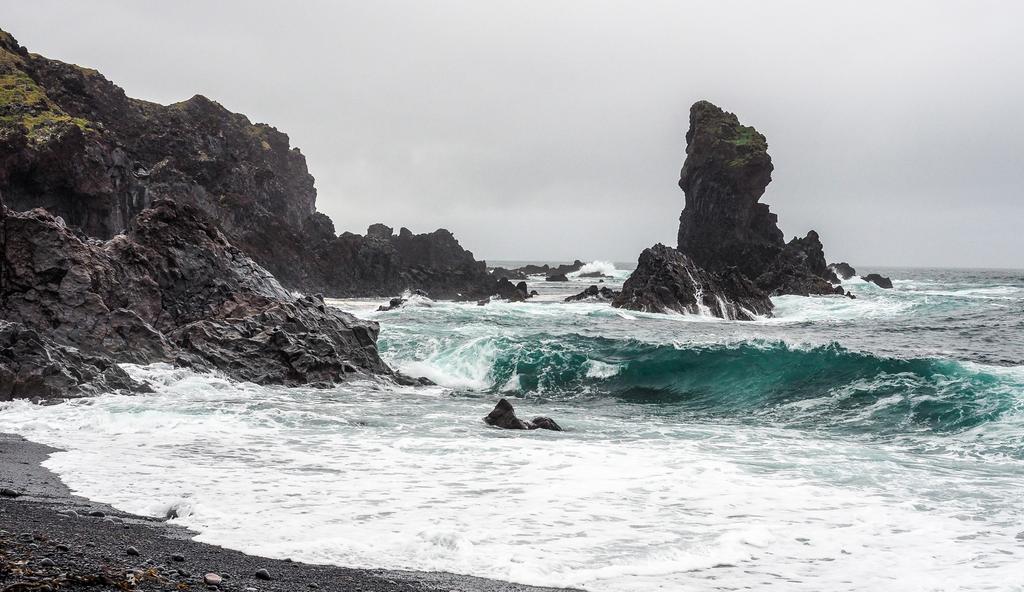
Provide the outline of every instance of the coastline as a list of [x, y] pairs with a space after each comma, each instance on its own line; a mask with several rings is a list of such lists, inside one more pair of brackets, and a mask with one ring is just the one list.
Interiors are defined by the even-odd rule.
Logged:
[[[356, 569], [264, 558], [192, 540], [194, 532], [159, 519], [134, 515], [72, 494], [58, 476], [41, 465], [55, 449], [10, 433], [0, 433], [0, 487], [18, 493], [19, 497], [0, 496], [0, 576], [0, 590], [11, 592], [100, 585], [98, 589], [171, 590], [208, 589], [203, 576], [209, 572], [223, 576], [222, 584], [211, 589], [247, 591], [345, 590], [368, 592], [400, 591], [405, 592], [550, 592], [567, 589], [541, 588], [451, 573]], [[267, 570], [273, 580], [257, 579], [256, 571]], [[172, 556], [184, 557], [184, 561], [175, 561]], [[139, 555], [129, 555], [129, 546]]]

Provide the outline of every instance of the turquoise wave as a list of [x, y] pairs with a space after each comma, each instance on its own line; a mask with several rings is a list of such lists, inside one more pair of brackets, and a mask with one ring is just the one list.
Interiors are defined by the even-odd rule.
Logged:
[[438, 366], [439, 371], [477, 369], [479, 382], [490, 392], [515, 389], [525, 396], [537, 396], [549, 399], [613, 397], [620, 402], [653, 406], [664, 412], [681, 412], [696, 416], [752, 418], [785, 425], [834, 426], [883, 434], [912, 431], [959, 432], [1020, 411], [1024, 397], [1024, 368], [987, 367], [947, 360], [887, 358], [848, 350], [836, 344], [813, 347], [794, 347], [782, 342], [747, 341], [735, 344], [695, 345], [665, 345], [572, 334], [531, 336], [524, 340], [507, 336], [482, 338], [466, 343], [437, 344], [426, 362]]

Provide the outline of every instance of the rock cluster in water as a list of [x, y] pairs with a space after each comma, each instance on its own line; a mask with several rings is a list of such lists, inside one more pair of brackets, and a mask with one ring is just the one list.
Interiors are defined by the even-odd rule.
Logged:
[[516, 416], [513, 406], [506, 399], [502, 398], [488, 415], [484, 417], [484, 422], [489, 425], [504, 429], [523, 430], [544, 429], [556, 431], [562, 431], [562, 428], [551, 418], [540, 416], [528, 421], [521, 420]]
[[704, 100], [691, 106], [686, 155], [678, 184], [686, 195], [675, 249], [660, 244], [642, 253], [636, 269], [612, 305], [625, 308], [655, 312], [702, 312], [725, 318], [744, 320], [772, 311], [771, 295], [792, 294], [843, 294], [838, 278], [827, 266], [819, 235], [812, 230], [804, 237], [785, 242], [775, 214], [760, 200], [774, 172], [765, 137], [752, 127], [741, 125], [736, 116]]
[[385, 225], [372, 225], [364, 236], [347, 232], [337, 236], [331, 219], [316, 210], [314, 181], [299, 150], [290, 146], [288, 136], [268, 125], [255, 123], [202, 96], [165, 106], [126, 97], [124, 91], [93, 70], [31, 54], [6, 32], [0, 31], [0, 191], [15, 212], [43, 207], [93, 238], [108, 239], [126, 231], [134, 217], [157, 200], [168, 199], [193, 205], [210, 217], [227, 238], [290, 289], [333, 296], [388, 296], [419, 288], [438, 298], [476, 299], [494, 294], [495, 278], [446, 229], [419, 235], [403, 228], [396, 234]]

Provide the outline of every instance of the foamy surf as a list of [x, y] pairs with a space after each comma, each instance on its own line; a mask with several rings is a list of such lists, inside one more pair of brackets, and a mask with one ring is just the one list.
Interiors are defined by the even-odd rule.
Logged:
[[[381, 353], [395, 368], [434, 380], [440, 386], [408, 388], [368, 381], [324, 390], [263, 387], [161, 365], [126, 367], [134, 377], [152, 384], [155, 393], [131, 397], [107, 396], [48, 407], [9, 402], [0, 409], [0, 427], [66, 450], [47, 462], [76, 492], [139, 514], [166, 516], [197, 530], [201, 540], [253, 553], [347, 566], [446, 571], [540, 585], [574, 586], [597, 592], [692, 589], [871, 590], [1012, 590], [1019, 573], [1024, 475], [1024, 328], [1013, 314], [1024, 310], [1018, 284], [988, 283], [965, 275], [939, 281], [897, 274], [896, 290], [850, 284], [859, 299], [777, 297], [775, 319], [735, 323], [693, 315], [660, 315], [617, 310], [604, 303], [564, 303], [583, 281], [536, 283], [543, 296], [526, 303], [435, 303], [377, 312], [386, 299], [330, 302], [382, 323]], [[488, 428], [479, 421], [499, 396], [511, 397], [521, 416], [552, 415], [567, 431], [518, 433]]]

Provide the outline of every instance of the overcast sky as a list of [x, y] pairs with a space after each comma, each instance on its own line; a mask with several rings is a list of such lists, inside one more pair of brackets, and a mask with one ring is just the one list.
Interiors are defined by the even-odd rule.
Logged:
[[676, 185], [684, 154], [688, 107], [699, 98], [715, 102], [767, 136], [776, 171], [765, 196], [787, 236], [819, 230], [829, 259], [859, 264], [1024, 267], [1024, 3], [1013, 1], [750, 2], [526, 1], [181, 2], [0, 0], [0, 24], [34, 52], [98, 69], [132, 96], [169, 104], [200, 93], [287, 133], [305, 155], [318, 186], [318, 208], [333, 219], [338, 230], [361, 232], [373, 221], [422, 232], [445, 226], [481, 259], [607, 259], [633, 262], [643, 248], [659, 241], [674, 244], [683, 195]]

